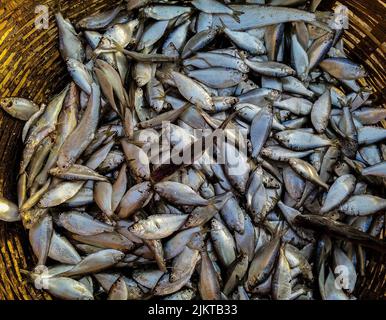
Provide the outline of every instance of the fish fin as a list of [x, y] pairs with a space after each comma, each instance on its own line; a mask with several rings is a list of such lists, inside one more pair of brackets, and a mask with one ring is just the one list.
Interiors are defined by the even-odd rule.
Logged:
[[[158, 70], [156, 71], [157, 75], [157, 76], [160, 82], [162, 83], [166, 80], [168, 80], [166, 79], [172, 80], [174, 81], [172, 76], [170, 72], [171, 71], [165, 71], [167, 72]], [[169, 87], [168, 89], [165, 90], [170, 91]], [[165, 91], [164, 90], [165, 94], [165, 96], [167, 92]]]
[[285, 221], [281, 221], [283, 222], [279, 223], [277, 228], [282, 225], [283, 225], [282, 229], [281, 230], [279, 229], [275, 230], [275, 231], [274, 235], [280, 238], [282, 238], [287, 232], [290, 228], [290, 226], [284, 226]]
[[208, 114], [198, 105], [197, 104], [196, 108], [200, 115], [201, 115], [208, 125], [214, 129], [216, 129], [218, 128], [213, 122]]
[[32, 272], [28, 270], [23, 269], [19, 269], [20, 273], [28, 276], [31, 275]]
[[130, 143], [137, 146], [138, 147], [142, 148], [145, 144], [146, 146], [146, 143], [138, 141], [130, 140], [129, 141]]
[[178, 110], [181, 110], [181, 114], [188, 109], [191, 105], [189, 102], [187, 102]]
[[221, 18], [220, 16], [219, 19], [221, 23], [222, 26], [218, 28], [218, 32], [220, 33], [225, 32], [223, 31], [227, 28], [225, 24]]
[[221, 123], [221, 125], [217, 128], [220, 129], [224, 130], [231, 121], [238, 115], [238, 111], [233, 112], [225, 121]]
[[205, 62], [208, 66], [208, 68], [212, 67], [214, 66], [210, 64], [207, 60], [207, 59], [201, 57], [196, 59], [201, 60]]
[[203, 235], [204, 235], [208, 233], [209, 231], [210, 233], [210, 228], [207, 226], [201, 226], [201, 230], [198, 232]]
[[162, 92], [159, 96], [153, 97], [153, 99], [158, 100], [165, 100], [166, 95], [167, 94], [163, 92], [163, 94]]
[[[339, 136], [343, 138], [345, 138], [345, 134], [340, 130], [338, 126], [332, 118], [331, 117], [330, 122], [331, 126], [338, 135]], [[336, 138], [335, 140], [337, 140]]]
[[209, 199], [210, 205], [214, 205], [216, 208], [216, 209], [220, 210], [231, 197], [232, 196], [232, 192], [227, 192], [220, 194], [213, 197]]
[[144, 294], [142, 297], [143, 300], [150, 300], [154, 295], [153, 291], [151, 291], [149, 292]]
[[115, 46], [110, 49], [115, 49], [115, 50], [124, 54], [125, 54], [126, 50], [116, 41], [113, 39], [109, 39], [114, 45]]
[[233, 10], [232, 18], [238, 23], [240, 23], [240, 15], [244, 14], [244, 12], [235, 10]]
[[147, 18], [145, 13], [143, 9], [144, 8], [140, 8], [138, 11], [138, 16], [137, 16], [139, 20], [145, 20]]
[[117, 132], [109, 130], [109, 131], [106, 132], [106, 139], [111, 138], [109, 137], [116, 138], [117, 134]]
[[339, 139], [337, 138], [335, 139], [333, 139], [331, 143], [331, 146], [340, 147], [341, 147], [342, 144], [341, 143]]
[[145, 145], [147, 144], [145, 142], [129, 139], [118, 137], [119, 139], [119, 141], [124, 140], [129, 143], [141, 148]]
[[324, 30], [331, 33], [333, 32], [331, 28], [325, 23], [321, 21], [323, 17], [317, 16], [315, 21], [309, 21], [308, 23], [316, 27]]

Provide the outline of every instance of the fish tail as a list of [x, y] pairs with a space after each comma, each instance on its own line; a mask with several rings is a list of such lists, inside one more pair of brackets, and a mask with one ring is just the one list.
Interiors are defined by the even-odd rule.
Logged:
[[209, 231], [210, 233], [210, 228], [207, 226], [201, 226], [200, 234], [204, 235], [208, 233]]
[[[126, 139], [127, 142], [141, 148], [145, 145], [147, 144], [144, 142], [130, 139]], [[121, 140], [120, 138], [119, 140]]]
[[153, 99], [158, 100], [165, 100], [166, 94], [164, 93], [160, 94], [159, 96], [153, 97]]
[[225, 24], [221, 18], [220, 16], [219, 18], [220, 22], [222, 26], [218, 28], [218, 32], [220, 33], [225, 32], [223, 31], [227, 28]]
[[[276, 231], [275, 229], [275, 234], [274, 232], [275, 237], [281, 238], [286, 234], [290, 227], [287, 225], [288, 226], [283, 225], [286, 223], [283, 221], [282, 222], [278, 224], [277, 229]], [[282, 226], [281, 228], [280, 230], [280, 226]]]
[[333, 139], [331, 142], [331, 146], [337, 147], [341, 147], [342, 145], [341, 141], [337, 138]]
[[19, 269], [20, 273], [26, 275], [30, 275], [31, 273], [31, 271], [23, 269]]
[[114, 46], [114, 49], [124, 54], [126, 51], [118, 42], [113, 39], [109, 39], [113, 42]]
[[224, 120], [219, 127], [219, 129], [220, 129], [224, 130], [231, 121], [238, 115], [238, 111], [234, 111], [226, 120]]
[[143, 300], [150, 300], [154, 295], [155, 294], [151, 291], [149, 292], [144, 294], [142, 297]]
[[22, 281], [24, 283], [30, 283], [34, 281], [34, 273], [28, 270], [23, 269], [19, 269], [20, 273], [25, 277]]
[[216, 204], [218, 200], [219, 199], [215, 196], [214, 196], [208, 200], [208, 206], [212, 206]]

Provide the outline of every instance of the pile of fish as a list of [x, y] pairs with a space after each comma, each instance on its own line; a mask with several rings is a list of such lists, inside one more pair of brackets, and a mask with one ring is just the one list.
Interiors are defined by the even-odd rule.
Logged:
[[[170, 300], [209, 299], [356, 299], [354, 289], [359, 275], [364, 275], [369, 255], [366, 242], [350, 241], [350, 233], [376, 241], [384, 229], [384, 212], [386, 201], [382, 196], [386, 173], [386, 130], [377, 124], [386, 119], [386, 110], [375, 105], [370, 88], [360, 84], [366, 73], [363, 67], [348, 59], [343, 48], [343, 29], [338, 27], [333, 13], [318, 11], [319, 1], [266, 0], [234, 4], [215, 0], [169, 1], [131, 1], [71, 23], [60, 13], [56, 14], [60, 51], [72, 81], [57, 95], [41, 107], [28, 99], [9, 97], [0, 99], [1, 107], [16, 118], [26, 121], [22, 134], [24, 146], [17, 183], [18, 206], [2, 198], [0, 205], [0, 220], [23, 222], [38, 265], [33, 271], [25, 271], [27, 278], [56, 297], [64, 299], [109, 299], [116, 300], [160, 298]], [[299, 224], [299, 218], [320, 218], [324, 232]], [[340, 231], [340, 237], [328, 231], [331, 225]]]

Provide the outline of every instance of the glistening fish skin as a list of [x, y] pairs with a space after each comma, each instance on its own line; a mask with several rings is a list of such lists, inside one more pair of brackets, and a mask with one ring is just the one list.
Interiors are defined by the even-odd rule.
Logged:
[[15, 98], [1, 98], [0, 101], [0, 106], [1, 108], [12, 116], [16, 118], [21, 120], [26, 121], [34, 114], [38, 112], [39, 108], [35, 103], [29, 100], [21, 98]]
[[259, 112], [253, 120], [251, 126], [250, 132], [252, 144], [252, 156], [256, 157], [260, 155], [261, 150], [267, 139], [271, 130], [273, 119], [272, 108], [265, 108]]
[[18, 208], [15, 204], [8, 200], [2, 197], [0, 197], [0, 220], [9, 222], [13, 222], [21, 220]]
[[92, 93], [86, 110], [82, 118], [77, 127], [70, 135], [66, 140], [63, 145], [61, 149], [59, 154], [57, 163], [59, 167], [64, 169], [67, 168], [74, 163], [92, 140], [93, 139], [98, 122], [99, 118], [100, 102], [100, 90], [98, 85], [92, 84]]
[[374, 176], [383, 177], [383, 178], [386, 177], [386, 162], [384, 161], [382, 162], [366, 168], [361, 171], [362, 175]]
[[321, 213], [326, 213], [336, 208], [347, 199], [354, 190], [356, 183], [356, 177], [350, 174], [348, 174], [340, 177], [332, 184], [321, 209]]
[[347, 202], [340, 206], [339, 210], [347, 215], [360, 216], [373, 214], [386, 208], [386, 200], [382, 198], [376, 196], [368, 195], [354, 195], [347, 200]]
[[321, 68], [329, 73], [333, 76], [339, 79], [349, 80], [353, 80], [365, 77], [367, 74], [363, 67], [356, 64], [349, 60], [345, 58], [330, 58], [323, 60], [320, 64]]
[[275, 138], [284, 146], [292, 150], [296, 151], [300, 151], [314, 149], [320, 147], [330, 146], [333, 142], [326, 138], [301, 130], [286, 130], [280, 132], [275, 135]]

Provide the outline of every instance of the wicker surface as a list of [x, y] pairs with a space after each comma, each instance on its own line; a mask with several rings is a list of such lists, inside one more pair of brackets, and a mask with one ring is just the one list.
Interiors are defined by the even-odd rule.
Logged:
[[[0, 96], [20, 96], [33, 99], [37, 103], [43, 102], [46, 97], [60, 89], [66, 83], [64, 66], [57, 49], [57, 31], [52, 14], [60, 9], [64, 15], [74, 21], [92, 12], [100, 11], [112, 5], [113, 0], [78, 0], [64, 1], [36, 0], [0, 0]], [[346, 31], [344, 37], [350, 57], [365, 64], [370, 73], [367, 83], [376, 89], [377, 104], [385, 107], [386, 95], [385, 87], [386, 81], [384, 71], [386, 44], [385, 2], [380, 0], [341, 0], [350, 10], [350, 29]], [[30, 269], [33, 265], [33, 257], [21, 224], [5, 224], [0, 222], [0, 300], [25, 299], [50, 299], [49, 295], [36, 290], [23, 277], [19, 269]], [[13, 119], [3, 112], [0, 113], [0, 193], [9, 198], [15, 200], [15, 184], [21, 147], [20, 138], [22, 123]], [[371, 263], [366, 272], [366, 277], [360, 279], [358, 286], [358, 294], [363, 298], [380, 299], [385, 298], [386, 287], [385, 278], [386, 269], [377, 256], [377, 261]], [[50, 12], [49, 29], [45, 30], [34, 29], [35, 5], [48, 5]], [[337, 1], [325, 1], [324, 8], [331, 8]]]

